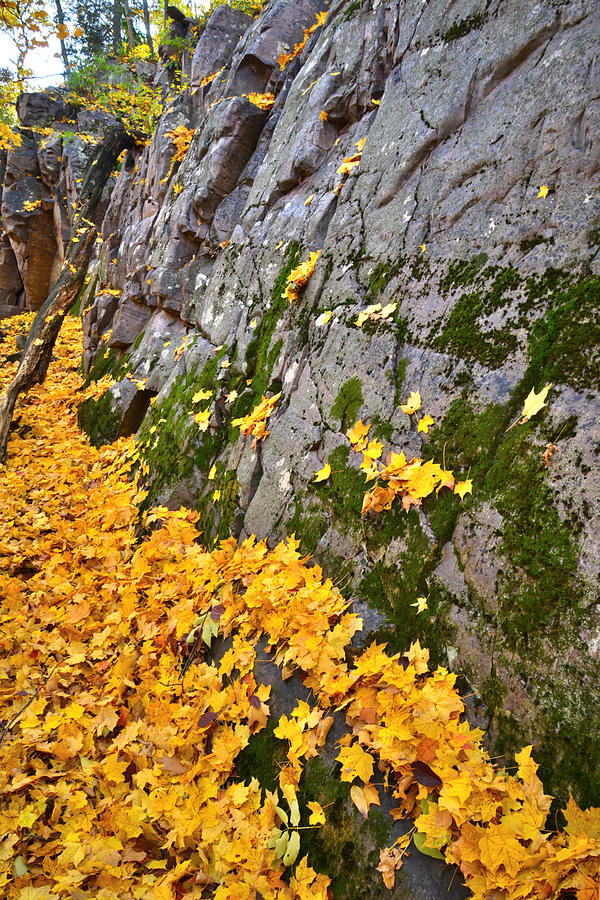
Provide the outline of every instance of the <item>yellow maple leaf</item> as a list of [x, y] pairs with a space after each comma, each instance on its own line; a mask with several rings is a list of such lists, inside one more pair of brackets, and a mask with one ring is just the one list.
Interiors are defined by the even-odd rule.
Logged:
[[342, 770], [340, 776], [340, 780], [351, 782], [358, 778], [366, 783], [370, 782], [374, 768], [374, 761], [372, 756], [357, 743], [354, 743], [348, 747], [343, 747], [336, 758], [342, 765]]
[[328, 119], [328, 115], [325, 110], [321, 110], [321, 112], [319, 114], [319, 118], [324, 122], [326, 122]]
[[542, 185], [540, 188], [538, 193], [536, 199], [543, 198], [545, 198], [548, 194], [548, 190], [549, 190], [547, 185]]
[[211, 414], [210, 407], [202, 410], [193, 416], [194, 421], [197, 423], [199, 430], [203, 432], [207, 430], [209, 426], [210, 416]]
[[458, 494], [462, 500], [467, 492], [472, 494], [472, 479], [466, 479], [466, 480], [457, 482], [454, 487], [454, 493]]
[[549, 391], [552, 385], [549, 382], [537, 395], [534, 390], [536, 389], [532, 388], [524, 403], [520, 418], [522, 423], [526, 422], [534, 415], [547, 405], [545, 401]]
[[201, 389], [195, 393], [192, 397], [192, 403], [197, 403], [203, 400], [208, 399], [212, 397], [212, 392], [208, 390]]
[[316, 262], [322, 250], [310, 252], [309, 259], [297, 266], [288, 276], [286, 280], [286, 286], [281, 296], [291, 302], [298, 299], [300, 290], [305, 286], [312, 275], [315, 267]]
[[427, 598], [423, 597], [418, 597], [415, 602], [410, 605], [416, 607], [417, 615], [424, 611], [428, 609]]
[[363, 424], [362, 420], [359, 420], [345, 433], [351, 444], [356, 445], [362, 442], [366, 437], [371, 426]]
[[401, 410], [410, 415], [418, 411], [421, 407], [421, 396], [419, 391], [410, 391], [409, 398], [406, 404], [400, 406]]
[[325, 815], [323, 810], [321, 806], [318, 802], [314, 801], [308, 801], [307, 804], [308, 807], [311, 812], [309, 819], [309, 825], [325, 824]]
[[350, 791], [350, 795], [353, 803], [364, 818], [368, 818], [368, 812], [371, 805], [381, 805], [377, 789], [374, 785], [369, 784], [365, 784], [362, 788], [357, 785], [352, 785]]
[[330, 477], [331, 473], [331, 467], [329, 463], [326, 463], [323, 468], [314, 473], [313, 483], [321, 482], [326, 480]]
[[434, 423], [433, 418], [428, 414], [427, 414], [419, 420], [418, 425], [418, 432], [423, 432], [427, 434], [429, 433], [429, 429]]

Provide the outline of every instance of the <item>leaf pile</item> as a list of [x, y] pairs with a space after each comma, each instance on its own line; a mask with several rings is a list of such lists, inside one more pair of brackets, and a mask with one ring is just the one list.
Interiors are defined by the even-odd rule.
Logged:
[[[81, 341], [80, 323], [66, 320], [47, 379], [22, 401], [9, 446], [8, 465], [0, 471], [0, 736], [0, 887], [6, 900], [39, 900], [136, 898], [170, 900], [181, 898], [326, 900], [328, 880], [302, 858], [302, 827], [318, 827], [327, 814], [315, 800], [300, 810], [297, 797], [304, 761], [320, 752], [336, 710], [344, 713], [348, 729], [339, 742], [340, 778], [351, 785], [351, 798], [363, 815], [379, 800], [380, 783], [399, 800], [393, 816], [415, 816], [411, 847], [457, 864], [476, 898], [546, 898], [564, 893], [585, 900], [597, 897], [600, 872], [600, 820], [598, 810], [581, 811], [571, 800], [564, 834], [544, 831], [550, 800], [544, 793], [528, 746], [517, 757], [517, 773], [495, 770], [481, 742], [482, 732], [468, 725], [453, 673], [428, 670], [428, 652], [415, 642], [404, 655], [387, 655], [384, 645], [373, 644], [348, 663], [345, 648], [363, 624], [319, 566], [307, 566], [293, 537], [270, 551], [264, 542], [227, 540], [210, 553], [200, 546], [196, 512], [158, 508], [141, 515], [138, 506], [145, 495], [133, 470], [136, 451], [132, 438], [95, 450], [76, 429], [76, 405], [83, 395], [78, 369]], [[316, 698], [281, 717], [275, 735], [289, 745], [277, 792], [262, 791], [256, 779], [244, 784], [236, 777], [235, 757], [268, 720], [270, 688], [255, 681], [256, 641], [263, 635], [284, 677], [296, 671]], [[27, 317], [3, 323], [0, 335], [0, 390], [16, 368], [13, 339], [26, 328]], [[392, 848], [382, 848], [379, 870], [389, 888], [411, 842], [410, 834]], [[358, 422], [351, 439], [371, 461], [380, 457]], [[228, 639], [217, 658], [210, 649], [215, 635]]]
[[416, 456], [408, 462], [403, 452], [398, 453], [391, 451], [387, 454], [385, 466], [379, 462], [383, 449], [383, 444], [376, 439], [368, 440], [369, 425], [364, 425], [360, 419], [347, 433], [353, 450], [362, 454], [363, 460], [360, 466], [365, 475], [365, 480], [377, 479], [377, 483], [370, 491], [366, 492], [363, 500], [362, 515], [371, 511], [375, 513], [390, 509], [395, 498], [399, 497], [405, 510], [421, 505], [422, 499], [432, 494], [434, 490], [438, 493], [441, 488], [446, 487], [452, 490], [455, 484], [453, 473], [444, 469], [432, 460], [425, 462]]
[[285, 288], [281, 296], [290, 302], [297, 301], [300, 291], [304, 288], [314, 271], [316, 262], [321, 251], [310, 252], [308, 260], [302, 263], [290, 272], [287, 278]]
[[261, 400], [247, 416], [238, 418], [232, 420], [232, 427], [239, 427], [244, 435], [254, 437], [253, 446], [255, 448], [258, 441], [263, 440], [267, 437], [270, 431], [266, 429], [266, 422], [271, 415], [281, 396], [280, 392], [268, 398], [263, 395]]

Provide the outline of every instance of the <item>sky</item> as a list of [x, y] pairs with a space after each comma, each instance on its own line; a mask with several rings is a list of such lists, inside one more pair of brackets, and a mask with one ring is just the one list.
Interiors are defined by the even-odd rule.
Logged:
[[[26, 63], [33, 72], [35, 77], [30, 81], [30, 89], [40, 89], [62, 83], [63, 75], [62, 62], [60, 58], [60, 45], [58, 39], [52, 35], [49, 39], [48, 46], [43, 48], [37, 48], [28, 54]], [[14, 61], [16, 54], [15, 46], [10, 38], [6, 33], [0, 32], [0, 66], [5, 66], [14, 71]], [[59, 54], [58, 59], [54, 54]]]

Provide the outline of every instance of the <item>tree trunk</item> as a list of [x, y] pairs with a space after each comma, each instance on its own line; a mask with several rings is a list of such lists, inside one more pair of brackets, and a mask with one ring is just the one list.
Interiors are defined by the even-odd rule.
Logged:
[[112, 34], [112, 43], [113, 53], [116, 57], [119, 53], [121, 48], [121, 0], [113, 0]]
[[142, 0], [143, 17], [144, 21], [146, 36], [147, 43], [150, 49], [152, 56], [154, 56], [154, 50], [152, 38], [150, 28], [150, 18], [148, 4], [147, 0]]
[[65, 315], [74, 303], [83, 285], [95, 244], [97, 229], [92, 220], [105, 183], [113, 168], [117, 158], [123, 149], [134, 146], [134, 138], [121, 126], [113, 126], [98, 147], [94, 161], [89, 167], [82, 186], [82, 201], [80, 210], [72, 224], [70, 240], [61, 272], [48, 297], [38, 312], [32, 324], [17, 373], [5, 393], [0, 399], [0, 465], [6, 461], [8, 439], [14, 408], [18, 395], [26, 392], [36, 383], [42, 383], [45, 379], [55, 343]]
[[129, 4], [129, 0], [123, 0], [123, 5], [125, 13], [126, 19], [127, 34], [128, 46], [131, 50], [135, 45], [135, 36], [133, 26], [133, 22], [131, 13], [131, 9]]
[[[69, 65], [67, 51], [65, 42], [63, 38], [60, 38], [61, 55], [63, 60], [65, 77], [66, 77]], [[64, 26], [64, 17], [61, 0], [55, 0], [57, 13], [58, 24]]]

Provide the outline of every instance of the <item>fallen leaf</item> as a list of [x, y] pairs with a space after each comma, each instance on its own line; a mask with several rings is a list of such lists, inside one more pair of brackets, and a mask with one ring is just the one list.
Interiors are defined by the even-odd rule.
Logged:
[[428, 413], [424, 417], [419, 420], [418, 425], [418, 432], [423, 432], [428, 435], [429, 429], [434, 423], [433, 419]]
[[466, 480], [457, 482], [454, 487], [454, 492], [460, 496], [461, 500], [464, 499], [465, 494], [470, 493], [472, 494], [472, 479], [466, 479]]
[[323, 468], [316, 472], [313, 479], [313, 483], [321, 482], [326, 480], [330, 477], [331, 473], [331, 467], [329, 463], [326, 463]]
[[406, 404], [400, 406], [401, 410], [410, 415], [418, 411], [421, 407], [421, 396], [419, 391], [410, 391], [409, 398]]
[[427, 598], [423, 597], [418, 597], [415, 602], [410, 605], [416, 607], [417, 615], [424, 611], [428, 609]]
[[522, 423], [526, 422], [534, 415], [547, 405], [545, 401], [551, 386], [551, 382], [536, 395], [535, 390], [536, 389], [532, 388], [524, 403], [520, 418]]

